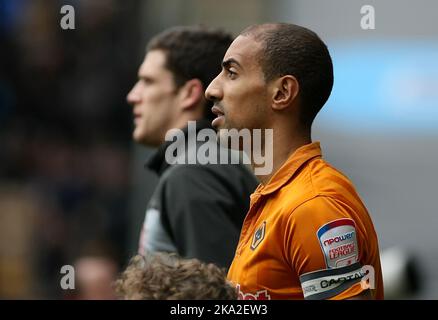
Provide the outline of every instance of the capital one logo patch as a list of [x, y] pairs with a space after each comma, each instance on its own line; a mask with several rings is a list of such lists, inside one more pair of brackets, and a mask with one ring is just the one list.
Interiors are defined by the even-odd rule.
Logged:
[[265, 234], [266, 222], [265, 220], [262, 225], [259, 227], [257, 229], [254, 234], [253, 239], [251, 246], [251, 250], [255, 250], [257, 246], [261, 243], [264, 238]]
[[343, 218], [329, 222], [318, 229], [317, 234], [324, 256], [328, 268], [336, 268], [346, 266], [357, 262], [359, 257], [358, 250], [355, 224], [352, 219]]

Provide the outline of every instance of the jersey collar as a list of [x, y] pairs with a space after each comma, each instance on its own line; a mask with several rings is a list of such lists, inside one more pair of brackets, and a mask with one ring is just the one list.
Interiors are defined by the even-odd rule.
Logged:
[[275, 174], [274, 174], [266, 185], [260, 184], [255, 193], [259, 193], [262, 195], [266, 195], [272, 193], [276, 191], [286, 184], [303, 165], [310, 160], [317, 157], [322, 157], [321, 147], [319, 141], [318, 141], [300, 147], [291, 155]]

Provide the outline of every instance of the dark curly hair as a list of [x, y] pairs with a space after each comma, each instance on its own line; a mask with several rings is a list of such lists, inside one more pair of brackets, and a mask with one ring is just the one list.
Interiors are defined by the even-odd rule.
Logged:
[[175, 254], [159, 253], [148, 253], [144, 256], [137, 255], [132, 258], [127, 268], [115, 283], [115, 291], [120, 298], [136, 300], [233, 300], [237, 299], [237, 291], [226, 279], [225, 270], [221, 269], [213, 264], [207, 264], [195, 259], [182, 259]]
[[[222, 60], [233, 39], [230, 34], [218, 29], [212, 29], [201, 26], [178, 26], [166, 30], [160, 33], [151, 39], [146, 47], [147, 51], [158, 50], [162, 50], [166, 56], [166, 62], [165, 66], [173, 75], [176, 87], [179, 88], [192, 79], [199, 79], [205, 90], [212, 80], [220, 73]], [[211, 112], [212, 102], [205, 99], [205, 110], [204, 114], [207, 119], [211, 120], [216, 116]]]

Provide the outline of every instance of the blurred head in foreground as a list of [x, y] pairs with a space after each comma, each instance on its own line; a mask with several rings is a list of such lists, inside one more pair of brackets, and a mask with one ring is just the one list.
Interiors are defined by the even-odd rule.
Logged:
[[237, 299], [237, 291], [226, 279], [225, 271], [213, 264], [209, 264], [203, 263], [196, 259], [183, 259], [174, 254], [156, 253], [153, 254], [149, 253], [144, 256], [138, 255], [132, 258], [127, 268], [122, 274], [120, 278], [115, 284], [116, 293], [121, 298], [132, 300], [233, 300]]

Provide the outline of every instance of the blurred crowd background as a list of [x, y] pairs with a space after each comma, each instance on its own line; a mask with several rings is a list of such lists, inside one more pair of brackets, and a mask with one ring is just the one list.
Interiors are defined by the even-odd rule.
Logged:
[[[135, 253], [147, 201], [157, 179], [143, 169], [143, 163], [150, 150], [135, 146], [131, 140], [132, 123], [131, 110], [124, 99], [136, 79], [137, 69], [143, 57], [145, 44], [152, 35], [170, 26], [196, 24], [219, 27], [237, 34], [248, 25], [270, 21], [286, 21], [306, 26], [318, 33], [327, 44], [332, 54], [335, 70], [335, 85], [332, 96], [314, 126], [314, 140], [320, 140], [327, 159], [353, 179], [375, 222], [382, 250], [400, 249], [415, 260], [423, 285], [411, 298], [438, 298], [438, 279], [433, 276], [438, 266], [437, 208], [438, 152], [438, 25], [436, 18], [438, 4], [432, 0], [389, 0], [385, 1], [367, 0], [279, 0], [275, 1], [249, 0], [234, 1], [228, 0], [0, 0], [0, 298], [73, 299], [94, 297], [111, 298], [106, 287], [99, 285], [115, 277]], [[60, 288], [60, 270], [63, 265], [75, 265], [80, 290], [66, 291]], [[62, 30], [60, 8], [67, 3], [75, 8], [75, 30]], [[375, 30], [362, 30], [360, 7], [371, 4], [375, 9]]]
[[[140, 32], [138, 14], [139, 1], [90, 1], [0, 0], [1, 51], [0, 96], [0, 190], [0, 250], [0, 297], [60, 297], [62, 293], [59, 286], [60, 266], [70, 264], [83, 255], [103, 256], [119, 266], [128, 258], [127, 241], [131, 122], [130, 108], [125, 104], [125, 96], [135, 78], [137, 65], [141, 55]], [[60, 26], [60, 8], [67, 2], [75, 7], [75, 30], [63, 30]]]

